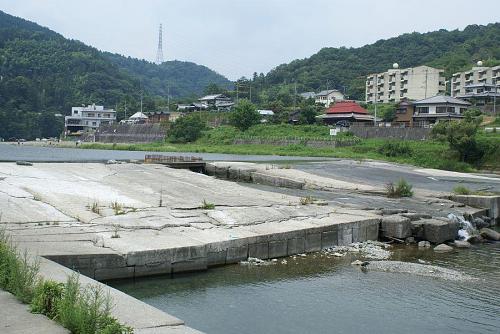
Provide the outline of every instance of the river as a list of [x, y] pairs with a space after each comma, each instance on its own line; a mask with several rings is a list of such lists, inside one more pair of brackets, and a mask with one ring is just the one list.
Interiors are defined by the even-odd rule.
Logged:
[[286, 264], [279, 263], [269, 266], [249, 266], [235, 265], [211, 269], [206, 272], [176, 276], [172, 278], [157, 277], [131, 281], [118, 281], [109, 283], [120, 290], [184, 320], [190, 326], [210, 334], [305, 333], [498, 333], [500, 328], [500, 242], [456, 251], [450, 254], [436, 254], [432, 250], [420, 251], [415, 248], [395, 250], [392, 259], [416, 262], [419, 258], [433, 264], [462, 271], [478, 278], [478, 281], [460, 283], [432, 278], [381, 272], [365, 272], [349, 264], [357, 257], [335, 258], [318, 253], [303, 257], [289, 258]]

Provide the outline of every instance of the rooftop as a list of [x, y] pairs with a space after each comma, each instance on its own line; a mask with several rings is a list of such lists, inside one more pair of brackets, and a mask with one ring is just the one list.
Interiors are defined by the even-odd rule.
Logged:
[[330, 107], [326, 110], [326, 114], [332, 114], [349, 113], [364, 114], [368, 114], [368, 111], [360, 106], [359, 104], [354, 101], [347, 100], [345, 101], [340, 101], [334, 104], [334, 105]]
[[471, 104], [468, 102], [464, 101], [460, 99], [454, 98], [450, 96], [442, 95], [438, 95], [425, 99], [419, 100], [412, 103], [415, 105], [438, 104], [448, 104], [461, 105], [468, 106]]
[[339, 91], [335, 89], [330, 89], [332, 90], [325, 90], [321, 91], [317, 94], [315, 95], [318, 96], [325, 96], [335, 92], [339, 92]]

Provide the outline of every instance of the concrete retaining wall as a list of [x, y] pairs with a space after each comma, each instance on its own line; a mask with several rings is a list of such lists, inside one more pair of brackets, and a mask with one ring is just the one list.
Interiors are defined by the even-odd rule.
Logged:
[[497, 224], [500, 222], [500, 196], [490, 196], [468, 195], [454, 195], [451, 199], [458, 202], [465, 204], [469, 206], [480, 208], [484, 208], [488, 209], [488, 216], [496, 220]]
[[[250, 237], [203, 244], [188, 247], [168, 248], [160, 250], [146, 250], [139, 252], [134, 252], [124, 255], [111, 254], [107, 255], [99, 254], [47, 256], [52, 260], [67, 267], [78, 271], [87, 276], [97, 280], [102, 280], [122, 278], [130, 278], [162, 274], [167, 275], [183, 272], [205, 270], [209, 267], [234, 263], [245, 260], [249, 257], [255, 257], [263, 259], [276, 258], [303, 253], [313, 252], [339, 245], [347, 245], [353, 242], [362, 242], [368, 240], [378, 240], [379, 218], [367, 218], [359, 221], [304, 228], [291, 228], [280, 233], [260, 233]], [[257, 224], [255, 229], [259, 228]]]
[[114, 143], [145, 143], [159, 141], [163, 141], [166, 133], [164, 128], [161, 127], [160, 124], [114, 124], [112, 125], [100, 127], [98, 131], [95, 135], [95, 142]]
[[285, 146], [302, 144], [308, 147], [320, 148], [321, 147], [342, 147], [355, 145], [358, 142], [355, 140], [346, 140], [342, 141], [330, 140], [323, 140], [301, 139], [261, 139], [256, 138], [252, 139], [238, 139], [234, 140], [234, 144], [259, 145]]
[[414, 140], [424, 140], [429, 138], [431, 129], [425, 128], [401, 128], [391, 127], [389, 128], [385, 127], [351, 127], [349, 130], [358, 137], [363, 138], [384, 138], [391, 139]]

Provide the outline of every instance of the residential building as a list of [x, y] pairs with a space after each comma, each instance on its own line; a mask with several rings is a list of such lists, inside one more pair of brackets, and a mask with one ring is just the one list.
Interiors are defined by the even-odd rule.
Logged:
[[230, 110], [234, 103], [230, 98], [222, 94], [214, 94], [212, 95], [208, 95], [198, 99], [199, 102], [207, 108], [215, 108], [218, 110]]
[[[474, 94], [483, 94], [487, 91], [492, 92], [491, 88], [494, 88], [495, 84], [500, 84], [500, 66], [490, 67], [478, 66], [473, 68], [469, 71], [459, 72], [452, 75], [451, 84], [451, 97], [459, 97]], [[478, 62], [478, 65], [482, 65], [482, 62]]]
[[407, 127], [411, 127], [413, 126], [414, 104], [410, 101], [408, 99], [404, 99], [396, 106], [395, 118], [393, 122], [396, 126]]
[[346, 101], [340, 101], [336, 103], [332, 106], [327, 109], [323, 115], [317, 116], [318, 119], [322, 119], [325, 124], [338, 124], [347, 125], [353, 123], [359, 123], [374, 122], [374, 116], [370, 115], [366, 109], [362, 108], [359, 104], [354, 101], [344, 100]]
[[439, 95], [429, 98], [420, 100], [413, 102], [414, 108], [413, 122], [414, 126], [421, 126], [425, 127], [435, 123], [441, 120], [451, 120], [463, 118], [462, 114], [466, 111], [471, 104], [469, 102], [448, 96]]
[[80, 134], [86, 132], [91, 132], [96, 130], [102, 125], [108, 125], [114, 123], [116, 120], [116, 111], [112, 109], [106, 109], [102, 106], [97, 106], [94, 104], [84, 107], [72, 107], [71, 115], [65, 117], [65, 134]]
[[315, 95], [315, 102], [323, 104], [325, 107], [329, 107], [332, 104], [339, 101], [343, 101], [345, 99], [343, 94], [340, 91], [333, 89], [329, 90], [324, 90], [316, 94]]
[[315, 99], [316, 95], [316, 93], [314, 92], [303, 92], [298, 95], [304, 99], [308, 99], [310, 98]]
[[445, 83], [444, 70], [426, 66], [419, 66], [411, 68], [400, 69], [398, 64], [394, 64], [392, 69], [382, 73], [368, 75], [366, 81], [366, 86], [365, 101], [368, 103], [397, 103], [404, 98], [412, 100], [418, 100], [441, 94], [445, 94]]
[[128, 120], [129, 122], [127, 123], [136, 124], [143, 124], [147, 122], [148, 120], [148, 116], [141, 112], [137, 112], [130, 116]]
[[144, 113], [148, 116], [148, 123], [160, 123], [164, 121], [170, 121], [170, 119], [171, 113], [167, 111], [157, 111], [155, 112], [148, 112]]

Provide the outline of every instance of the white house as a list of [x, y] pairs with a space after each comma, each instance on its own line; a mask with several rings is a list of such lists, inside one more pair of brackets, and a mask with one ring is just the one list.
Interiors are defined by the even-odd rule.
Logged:
[[116, 120], [116, 111], [112, 109], [106, 109], [102, 106], [97, 106], [94, 104], [84, 107], [72, 107], [71, 115], [65, 117], [65, 134], [72, 134], [94, 131], [102, 125], [106, 125], [114, 123]]
[[463, 114], [471, 104], [469, 102], [448, 96], [438, 95], [429, 98], [413, 102], [414, 107], [413, 124], [415, 125], [426, 126], [430, 124], [433, 124], [440, 120], [444, 120], [461, 119]]
[[209, 95], [201, 97], [198, 101], [207, 108], [212, 107], [214, 107], [219, 110], [229, 110], [234, 104], [232, 100], [228, 97], [222, 94], [212, 94], [214, 95]]
[[315, 102], [323, 104], [325, 107], [329, 107], [332, 103], [334, 103], [338, 101], [343, 101], [345, 98], [343, 94], [339, 91], [334, 89], [330, 90], [326, 90], [322, 91], [315, 95]]

